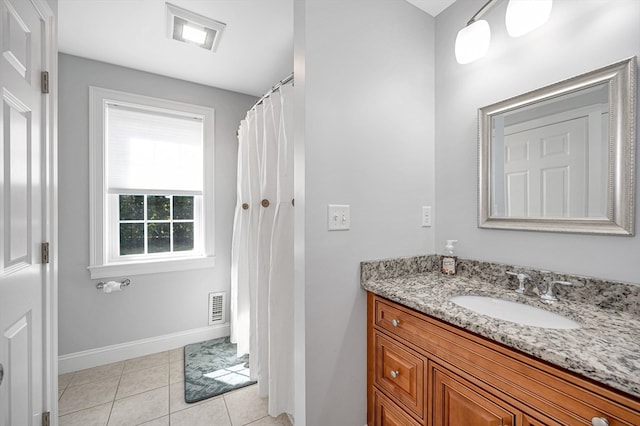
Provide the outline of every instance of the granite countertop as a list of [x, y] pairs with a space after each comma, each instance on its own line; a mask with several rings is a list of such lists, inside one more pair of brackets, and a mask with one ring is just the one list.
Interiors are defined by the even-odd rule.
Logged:
[[[566, 299], [548, 304], [534, 295], [521, 295], [514, 292], [515, 286], [506, 280], [487, 281], [486, 273], [479, 278], [472, 276], [449, 276], [433, 271], [436, 260], [428, 258], [426, 268], [405, 267], [410, 263], [403, 259], [405, 264], [399, 269], [387, 260], [386, 265], [393, 269], [394, 273], [371, 273], [375, 268], [378, 272], [386, 266], [380, 261], [361, 264], [361, 288], [410, 308], [473, 332], [637, 397], [640, 397], [640, 316], [634, 311], [613, 309], [595, 305], [586, 300], [579, 301]], [[546, 329], [518, 324], [489, 317], [456, 305], [448, 299], [458, 295], [481, 295], [516, 301], [548, 310], [563, 315], [579, 322], [584, 326], [578, 329]], [[639, 292], [632, 288], [631, 298], [635, 298]]]

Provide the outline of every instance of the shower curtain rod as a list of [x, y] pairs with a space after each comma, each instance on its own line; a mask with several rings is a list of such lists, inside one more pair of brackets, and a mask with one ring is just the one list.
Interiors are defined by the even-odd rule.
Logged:
[[286, 84], [294, 79], [294, 76], [293, 71], [291, 74], [276, 84], [266, 93], [249, 109], [249, 111], [254, 108], [261, 104], [266, 98], [276, 91], [282, 86]]

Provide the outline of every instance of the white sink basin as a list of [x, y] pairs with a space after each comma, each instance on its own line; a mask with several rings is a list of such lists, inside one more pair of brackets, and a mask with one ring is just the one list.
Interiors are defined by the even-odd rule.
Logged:
[[522, 325], [553, 329], [573, 329], [582, 328], [581, 324], [571, 319], [555, 313], [528, 305], [511, 301], [483, 296], [462, 295], [449, 298], [453, 303], [481, 314], [489, 316], [494, 318], [512, 322]]

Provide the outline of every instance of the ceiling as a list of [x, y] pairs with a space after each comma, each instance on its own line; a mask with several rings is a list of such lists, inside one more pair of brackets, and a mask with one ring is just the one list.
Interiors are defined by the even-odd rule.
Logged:
[[293, 71], [293, 0], [170, 0], [172, 4], [227, 24], [216, 52], [212, 52], [196, 46], [175, 41], [167, 37], [165, 0], [58, 0], [59, 18], [59, 51], [70, 54], [238, 92], [259, 96]]
[[[165, 0], [58, 0], [59, 17], [59, 51], [65, 53], [220, 88], [257, 96], [262, 95], [276, 83], [291, 73], [293, 69], [293, 0], [170, 0], [170, 3], [212, 19], [227, 23], [216, 53], [196, 46], [178, 42], [167, 37]], [[406, 0], [434, 16], [456, 0]]]
[[410, 3], [421, 9], [426, 12], [435, 17], [441, 12], [455, 2], [455, 0], [406, 0]]

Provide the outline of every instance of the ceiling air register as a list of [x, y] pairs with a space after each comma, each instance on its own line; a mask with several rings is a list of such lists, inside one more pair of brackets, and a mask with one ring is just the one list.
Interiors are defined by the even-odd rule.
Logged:
[[169, 3], [166, 3], [167, 13], [167, 23], [168, 37], [172, 39], [194, 45], [212, 51], [216, 51], [226, 24], [192, 12]]

